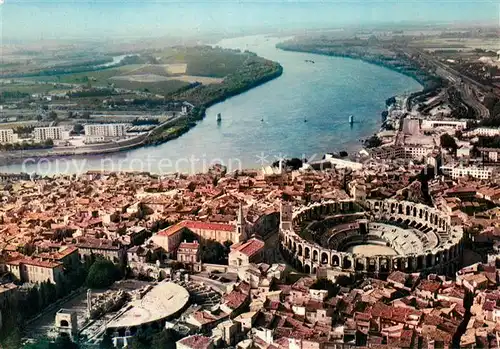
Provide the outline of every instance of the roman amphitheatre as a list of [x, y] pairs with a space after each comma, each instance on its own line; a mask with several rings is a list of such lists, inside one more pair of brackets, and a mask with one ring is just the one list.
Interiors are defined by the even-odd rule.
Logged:
[[281, 208], [280, 243], [282, 253], [289, 263], [299, 271], [315, 274], [321, 268], [330, 269], [357, 274], [386, 275], [394, 271], [451, 274], [458, 270], [463, 250], [462, 243], [463, 232], [461, 227], [452, 225], [449, 217], [442, 212], [426, 205], [389, 199], [388, 200], [344, 201], [327, 201], [293, 209], [289, 204], [283, 203]]

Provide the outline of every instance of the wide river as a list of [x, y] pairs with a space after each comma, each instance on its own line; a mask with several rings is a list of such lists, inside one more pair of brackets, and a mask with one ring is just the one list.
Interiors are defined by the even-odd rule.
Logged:
[[[378, 131], [381, 123], [381, 112], [385, 107], [385, 100], [393, 95], [420, 90], [422, 85], [409, 77], [379, 66], [352, 59], [282, 51], [274, 47], [281, 39], [262, 36], [253, 36], [222, 40], [218, 46], [248, 50], [282, 64], [284, 71], [282, 76], [256, 88], [209, 108], [205, 119], [187, 133], [177, 139], [155, 147], [147, 147], [110, 155], [68, 159], [56, 158], [35, 163], [31, 161], [20, 164], [0, 167], [0, 172], [21, 172], [50, 174], [59, 173], [79, 173], [89, 170], [132, 170], [160, 173], [204, 171], [215, 162], [226, 164], [230, 170], [245, 168], [257, 168], [271, 163], [281, 157], [306, 157], [310, 159], [320, 159], [325, 152], [344, 150], [353, 151], [360, 147], [360, 140]], [[348, 121], [349, 115], [353, 115], [355, 122], [352, 126]], [[216, 119], [218, 112], [223, 116], [219, 124]]]

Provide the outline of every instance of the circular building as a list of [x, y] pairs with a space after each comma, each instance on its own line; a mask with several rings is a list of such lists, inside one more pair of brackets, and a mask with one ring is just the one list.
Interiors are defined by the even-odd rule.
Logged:
[[368, 200], [361, 202], [352, 200], [340, 201], [327, 201], [302, 207], [292, 212], [292, 207], [284, 202], [281, 206], [280, 231], [280, 244], [283, 254], [294, 267], [306, 273], [316, 273], [318, 268], [330, 268], [350, 272], [378, 275], [388, 274], [396, 270], [410, 273], [424, 271], [445, 274], [451, 274], [458, 270], [462, 252], [462, 239], [463, 233], [461, 227], [451, 225], [449, 216], [442, 212], [426, 205], [389, 199], [387, 200]]
[[106, 325], [106, 332], [114, 334], [114, 337], [126, 337], [135, 335], [139, 328], [144, 328], [148, 326], [159, 329], [164, 327], [166, 320], [179, 316], [184, 310], [189, 303], [189, 292], [183, 287], [171, 282], [164, 282], [150, 288], [140, 299], [133, 300], [130, 304]]

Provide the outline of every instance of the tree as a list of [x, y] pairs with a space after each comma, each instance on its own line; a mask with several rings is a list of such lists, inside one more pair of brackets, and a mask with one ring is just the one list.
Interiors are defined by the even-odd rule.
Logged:
[[73, 131], [77, 134], [81, 134], [83, 132], [84, 128], [85, 127], [81, 124], [75, 124], [73, 128]]
[[86, 283], [88, 287], [93, 288], [104, 288], [108, 287], [113, 284], [116, 280], [120, 279], [120, 272], [118, 268], [110, 261], [105, 259], [100, 258], [95, 261], [91, 266], [86, 279]]
[[202, 242], [200, 248], [200, 257], [202, 262], [206, 263], [221, 264], [226, 260], [227, 256], [224, 246], [218, 242], [214, 240], [206, 240]]
[[102, 340], [99, 345], [99, 348], [102, 349], [113, 349], [114, 347], [111, 337], [106, 333], [105, 333]]
[[176, 347], [176, 343], [180, 338], [180, 336], [174, 330], [170, 329], [166, 329], [154, 335], [151, 344], [151, 348], [171, 349], [175, 349]]
[[379, 146], [382, 144], [382, 140], [376, 135], [374, 135], [367, 139], [366, 139], [364, 143], [366, 148], [374, 148]]
[[17, 349], [21, 347], [21, 335], [20, 331], [18, 327], [12, 329], [5, 339], [0, 340], [0, 348], [11, 349]]
[[441, 147], [454, 151], [456, 151], [456, 150], [458, 147], [454, 138], [448, 134], [446, 133], [440, 136], [440, 143]]
[[57, 120], [58, 115], [57, 114], [55, 111], [50, 111], [48, 115], [48, 118], [51, 120]]
[[54, 344], [55, 345], [49, 345], [49, 348], [60, 349], [78, 349], [79, 347], [76, 343], [72, 342], [68, 335], [60, 335], [56, 340]]

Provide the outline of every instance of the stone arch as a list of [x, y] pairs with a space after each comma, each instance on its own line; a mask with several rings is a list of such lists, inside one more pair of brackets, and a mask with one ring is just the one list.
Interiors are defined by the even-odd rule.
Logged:
[[425, 260], [426, 258], [426, 268], [429, 268], [433, 266], [432, 254], [427, 254]]
[[364, 271], [366, 267], [365, 262], [366, 261], [362, 258], [357, 258], [356, 261], [355, 266], [355, 270], [358, 271]]
[[406, 259], [406, 269], [408, 272], [412, 272], [414, 267], [414, 262], [412, 257], [408, 257], [404, 259]]
[[403, 271], [405, 266], [404, 267], [404, 263], [403, 258], [397, 258], [393, 260], [393, 265], [394, 269], [401, 271]]
[[313, 265], [312, 272], [314, 274], [318, 273], [317, 272], [317, 268], [314, 266]]
[[400, 204], [398, 206], [398, 212], [399, 214], [403, 214], [403, 206], [404, 205]]
[[442, 262], [442, 256], [441, 252], [437, 252], [435, 255], [435, 265], [440, 265]]
[[389, 259], [385, 258], [379, 258], [379, 271], [382, 273], [387, 273], [391, 270], [390, 269]]
[[332, 255], [332, 257], [331, 262], [332, 266], [339, 266], [340, 264], [340, 257], [337, 255], [336, 254]]
[[406, 215], [406, 216], [410, 216], [410, 210], [411, 210], [410, 206], [407, 205], [405, 208], [406, 210], [405, 209]]
[[316, 262], [317, 262], [319, 257], [319, 253], [317, 249], [313, 249], [312, 260]]
[[311, 268], [309, 264], [305, 264], [303, 268], [304, 269], [304, 273], [309, 274], [311, 274]]
[[367, 270], [372, 273], [376, 272], [377, 268], [377, 259], [375, 258], [368, 258], [367, 261]]
[[310, 249], [307, 245], [304, 250], [304, 257], [308, 259], [312, 256], [311, 255]]
[[59, 325], [61, 326], [59, 327], [69, 327], [69, 322], [67, 320], [63, 319], [64, 320], [61, 320]]
[[353, 265], [352, 264], [352, 260], [347, 256], [346, 255], [343, 259], [342, 264], [343, 269], [351, 269]]
[[417, 215], [417, 211], [416, 207], [413, 207], [413, 217], [416, 217]]
[[420, 254], [417, 258], [417, 263], [416, 263], [417, 265], [416, 266], [417, 270], [420, 270], [424, 268], [424, 257], [421, 255]]
[[327, 253], [323, 251], [322, 253], [321, 251], [321, 264], [329, 264], [329, 257], [328, 253]]
[[423, 210], [421, 207], [419, 210], [419, 218], [422, 219], [423, 217]]
[[293, 243], [292, 250], [295, 255], [297, 251], [297, 243], [294, 241]]
[[303, 252], [303, 249], [302, 244], [299, 244], [298, 247], [298, 256], [302, 256]]

